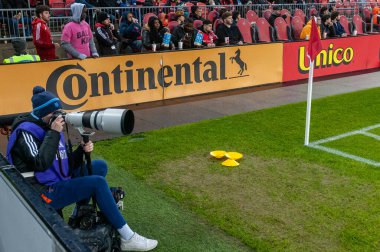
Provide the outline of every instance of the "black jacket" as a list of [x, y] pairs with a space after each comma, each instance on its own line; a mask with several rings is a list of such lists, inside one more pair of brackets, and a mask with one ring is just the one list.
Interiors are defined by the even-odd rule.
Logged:
[[194, 44], [195, 38], [198, 32], [197, 30], [193, 28], [193, 29], [186, 31], [183, 25], [178, 25], [178, 26], [174, 28], [172, 35], [172, 41], [177, 48], [178, 46], [178, 42], [181, 41], [183, 42], [183, 48], [187, 49], [190, 48], [194, 48]]
[[216, 35], [218, 38], [218, 45], [224, 45], [225, 43], [225, 37], [229, 37], [229, 43], [230, 45], [234, 45], [241, 41], [243, 42], [243, 38], [241, 33], [238, 27], [234, 25], [233, 24], [230, 28], [228, 27], [224, 24], [220, 24], [217, 29], [216, 34]]
[[[39, 120], [37, 120], [29, 114], [29, 115], [16, 118], [11, 128], [14, 129], [23, 122], [31, 122], [36, 124], [45, 129], [46, 133], [44, 140], [41, 142], [28, 132], [22, 132], [18, 137], [11, 152], [13, 164], [20, 173], [35, 171], [44, 171], [51, 167], [57, 152], [60, 139], [60, 133], [47, 127], [45, 123]], [[69, 157], [71, 167], [81, 167], [83, 160], [83, 151], [82, 147], [78, 147]], [[39, 191], [43, 190], [47, 187], [38, 183], [34, 177], [26, 179]], [[35, 146], [38, 151], [37, 153], [33, 153], [30, 146]]]
[[101, 56], [108, 55], [115, 55], [118, 53], [117, 50], [117, 46], [116, 46], [120, 38], [119, 35], [116, 30], [111, 30], [109, 26], [106, 26], [99, 23], [98, 22], [95, 26], [95, 34], [98, 44], [99, 49], [99, 53]]

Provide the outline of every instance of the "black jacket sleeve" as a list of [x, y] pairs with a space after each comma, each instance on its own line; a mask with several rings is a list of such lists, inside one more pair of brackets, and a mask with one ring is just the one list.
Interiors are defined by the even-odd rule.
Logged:
[[60, 135], [57, 131], [51, 130], [47, 130], [46, 134], [44, 139], [41, 144], [34, 136], [29, 133], [25, 131], [21, 131], [19, 136], [13, 149], [16, 153], [16, 155], [22, 159], [24, 163], [28, 164], [34, 171], [44, 171], [51, 167], [56, 156], [60, 139]]

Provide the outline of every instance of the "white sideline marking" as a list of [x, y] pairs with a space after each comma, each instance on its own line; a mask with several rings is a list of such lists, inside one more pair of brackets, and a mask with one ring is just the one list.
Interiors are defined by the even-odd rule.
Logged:
[[378, 167], [380, 167], [380, 162], [368, 159], [358, 156], [347, 153], [334, 148], [326, 147], [319, 144], [321, 144], [337, 140], [346, 137], [359, 134], [367, 136], [375, 139], [379, 141], [380, 141], [380, 136], [369, 132], [367, 131], [380, 127], [380, 124], [376, 124], [368, 127], [338, 135], [323, 139], [315, 141], [309, 144], [308, 147], [314, 148], [317, 149], [340, 156], [351, 159]]

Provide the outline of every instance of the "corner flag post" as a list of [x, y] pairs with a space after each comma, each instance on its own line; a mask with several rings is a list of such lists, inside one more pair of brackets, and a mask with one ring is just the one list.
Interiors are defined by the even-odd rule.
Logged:
[[308, 87], [307, 100], [306, 118], [305, 133], [305, 140], [304, 145], [307, 146], [309, 145], [310, 123], [311, 112], [312, 90], [313, 79], [314, 61], [316, 57], [322, 49], [322, 46], [317, 26], [315, 22], [315, 18], [313, 17], [312, 16], [311, 29], [310, 38], [309, 42], [308, 49], [309, 65], [310, 66], [309, 71]]

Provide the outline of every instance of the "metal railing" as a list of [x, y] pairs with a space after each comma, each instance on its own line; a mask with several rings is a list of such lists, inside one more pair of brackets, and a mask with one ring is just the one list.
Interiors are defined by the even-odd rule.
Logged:
[[[28, 39], [32, 39], [32, 21], [35, 17], [35, 9], [0, 9], [0, 40], [8, 40], [15, 37], [22, 37]], [[97, 13], [101, 11], [107, 12], [111, 17], [112, 22], [118, 24], [122, 14], [125, 12], [132, 12], [142, 26], [143, 18], [146, 13], [154, 13], [154, 14], [174, 12], [178, 10], [184, 10], [185, 16], [189, 16], [191, 8], [190, 6], [161, 6], [147, 7], [143, 6], [139, 7], [133, 6], [128, 7], [90, 8], [89, 7], [87, 21], [94, 30]], [[312, 11], [318, 11], [323, 7], [331, 8], [337, 6], [337, 10], [344, 15], [350, 20], [354, 14], [361, 14], [364, 8], [372, 8], [368, 3], [353, 2], [344, 5], [340, 5], [335, 3], [315, 4], [287, 4], [279, 5], [283, 9], [287, 9], [292, 16], [296, 9], [301, 9], [305, 14], [306, 18], [310, 17]], [[254, 10], [261, 18], [265, 10], [271, 9], [271, 4], [251, 4], [249, 5], [219, 5], [199, 6], [202, 10], [203, 17], [207, 19], [207, 13], [213, 10], [219, 10], [224, 8], [230, 11], [238, 11], [244, 19], [248, 10]], [[67, 8], [52, 8], [49, 26], [53, 36], [56, 37], [60, 36], [64, 24], [70, 21], [71, 17], [71, 11]]]

